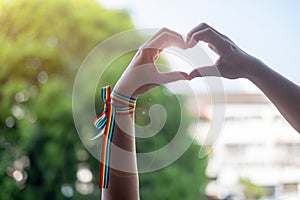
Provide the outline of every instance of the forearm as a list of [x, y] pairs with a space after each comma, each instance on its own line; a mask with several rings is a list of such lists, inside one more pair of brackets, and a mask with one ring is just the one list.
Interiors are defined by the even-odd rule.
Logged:
[[250, 81], [252, 81], [269, 99], [277, 108], [279, 111], [292, 126], [300, 133], [300, 109], [299, 105], [300, 99], [300, 87], [294, 83], [290, 81], [261, 62], [259, 60], [254, 68], [254, 69], [252, 74], [248, 77]]
[[109, 184], [108, 189], [102, 189], [102, 199], [107, 200], [117, 200], [122, 199], [127, 200], [135, 200], [139, 199], [139, 194], [138, 175], [136, 157], [135, 150], [136, 152], [134, 132], [133, 114], [126, 115], [117, 115], [115, 121], [115, 125], [113, 139], [113, 145], [111, 151], [111, 168], [109, 178]]

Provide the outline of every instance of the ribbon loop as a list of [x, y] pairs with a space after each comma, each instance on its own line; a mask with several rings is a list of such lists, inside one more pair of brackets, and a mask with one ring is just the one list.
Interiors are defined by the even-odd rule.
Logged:
[[108, 115], [110, 115], [112, 110], [111, 107], [111, 94], [110, 96], [111, 90], [111, 86], [106, 86], [101, 88], [101, 97], [104, 104], [104, 108], [102, 113], [94, 120], [94, 126], [98, 129], [100, 129], [99, 133], [94, 136], [91, 140], [95, 140], [101, 137], [104, 133], [106, 127]]
[[111, 103], [111, 86], [109, 85], [101, 88], [101, 95], [103, 103]]

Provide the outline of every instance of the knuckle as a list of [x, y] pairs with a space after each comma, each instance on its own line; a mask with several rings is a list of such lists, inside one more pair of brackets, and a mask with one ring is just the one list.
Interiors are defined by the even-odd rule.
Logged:
[[163, 40], [164, 41], [168, 42], [169, 40], [169, 34], [167, 32], [164, 32], [164, 34], [163, 32], [161, 36]]
[[214, 32], [210, 27], [208, 27], [204, 29], [205, 32], [210, 35], [211, 34], [215, 33]]
[[144, 57], [144, 56], [149, 54], [150, 48], [146, 47], [147, 46], [144, 46], [140, 47], [138, 52], [138, 56]]
[[167, 32], [163, 32], [162, 35], [162, 37], [167, 37], [168, 35], [168, 33]]
[[159, 30], [162, 32], [166, 32], [170, 30], [169, 29], [165, 27], [163, 27]]
[[206, 23], [204, 22], [199, 25], [204, 28], [208, 28], [210, 26]]
[[199, 29], [202, 30], [200, 29], [210, 28], [210, 27], [207, 23], [203, 22], [204, 23], [200, 23], [198, 26], [198, 30]]
[[238, 50], [238, 48], [234, 45], [230, 43], [226, 42], [227, 44], [227, 49], [232, 53], [239, 51]]

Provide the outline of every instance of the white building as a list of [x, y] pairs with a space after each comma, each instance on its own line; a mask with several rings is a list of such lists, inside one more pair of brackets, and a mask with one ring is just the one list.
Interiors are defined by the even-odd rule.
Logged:
[[227, 94], [225, 107], [226, 109], [225, 119], [222, 131], [217, 141], [206, 140], [209, 127], [211, 123], [211, 111], [214, 106], [219, 106], [225, 103], [221, 101], [212, 106], [210, 96], [204, 95], [197, 96], [199, 105], [198, 109], [192, 108], [191, 111], [195, 116], [205, 119], [199, 122], [198, 127], [199, 132], [197, 136], [198, 141], [203, 145], [209, 145], [213, 147], [211, 152], [207, 169], [207, 176], [213, 178], [207, 187], [207, 195], [218, 197], [215, 199], [223, 199], [230, 194], [234, 197], [230, 199], [245, 199], [245, 188], [240, 183], [241, 179], [246, 180], [258, 186], [264, 187], [269, 195], [266, 199], [300, 199], [300, 136], [286, 121], [272, 104], [261, 94]]

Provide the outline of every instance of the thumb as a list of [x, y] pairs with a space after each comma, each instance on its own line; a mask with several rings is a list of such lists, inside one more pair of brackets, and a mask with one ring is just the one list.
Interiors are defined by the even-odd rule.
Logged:
[[188, 80], [191, 80], [197, 77], [206, 77], [208, 76], [221, 77], [221, 74], [217, 66], [215, 65], [210, 66], [200, 67], [195, 69], [191, 72], [190, 73], [188, 76]]
[[158, 77], [159, 80], [158, 80], [160, 84], [164, 84], [177, 81], [182, 80], [188, 80], [188, 76], [189, 76], [187, 73], [178, 71], [173, 71], [175, 72], [170, 72], [160, 73]]

